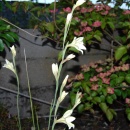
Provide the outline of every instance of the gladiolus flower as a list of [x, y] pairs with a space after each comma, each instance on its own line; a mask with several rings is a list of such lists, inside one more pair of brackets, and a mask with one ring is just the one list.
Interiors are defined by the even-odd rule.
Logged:
[[58, 67], [57, 63], [55, 64], [54, 62], [52, 65], [52, 69], [53, 75], [54, 75], [56, 80], [57, 80], [58, 74]]
[[6, 62], [3, 67], [4, 67], [14, 72], [15, 74], [15, 70], [13, 64], [6, 59], [5, 62], [6, 60]]
[[11, 47], [10, 47], [13, 57], [17, 56], [16, 55], [16, 51], [14, 45]]
[[63, 91], [58, 99], [58, 102], [61, 103], [67, 95], [69, 93], [64, 91]]
[[79, 37], [79, 38], [74, 37], [73, 41], [71, 42], [73, 43], [66, 45], [69, 47], [73, 47], [80, 51], [81, 51], [82, 55], [83, 53], [82, 49], [83, 50], [86, 50], [86, 47], [82, 44], [84, 44], [83, 41], [83, 37]]
[[63, 123], [67, 125], [68, 125], [69, 129], [74, 128], [76, 126], [72, 123], [70, 123], [76, 119], [76, 118], [72, 116], [71, 115], [73, 111], [73, 109], [70, 110], [67, 110], [61, 118], [57, 120], [55, 120], [55, 123]]
[[[76, 126], [72, 123], [70, 123], [76, 119], [76, 118], [72, 116], [71, 115], [75, 107], [80, 104], [81, 100], [81, 93], [78, 92], [76, 95], [75, 102], [75, 104], [72, 109], [66, 111], [62, 117], [60, 119], [56, 120], [55, 119], [55, 124], [58, 123], [63, 123], [67, 125], [68, 125], [69, 129], [73, 128]], [[64, 93], [64, 95], [65, 95], [65, 94]]]

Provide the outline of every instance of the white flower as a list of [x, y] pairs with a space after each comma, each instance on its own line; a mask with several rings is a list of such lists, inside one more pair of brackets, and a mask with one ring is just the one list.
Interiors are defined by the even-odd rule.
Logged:
[[67, 82], [69, 75], [67, 75], [63, 81], [61, 86], [62, 88], [63, 89]]
[[63, 123], [67, 125], [68, 125], [69, 129], [74, 128], [76, 126], [72, 123], [70, 123], [76, 119], [76, 118], [72, 116], [71, 115], [73, 111], [73, 109], [69, 110], [67, 110], [61, 118], [55, 121], [55, 123]]
[[56, 80], [57, 80], [58, 74], [58, 67], [57, 63], [55, 64], [54, 62], [52, 65], [52, 71], [54, 75]]
[[81, 92], [77, 92], [75, 100], [75, 106], [74, 104], [73, 108], [74, 110], [76, 106], [77, 107], [81, 102], [81, 97], [82, 93]]
[[69, 47], [73, 47], [80, 51], [81, 51], [82, 55], [83, 53], [82, 49], [83, 50], [86, 50], [86, 47], [82, 44], [84, 44], [83, 41], [83, 37], [79, 37], [79, 38], [74, 37], [73, 41], [71, 42], [73, 43], [66, 45]]
[[61, 103], [67, 95], [69, 93], [64, 91], [63, 91], [58, 99], [58, 102]]
[[13, 57], [17, 56], [16, 55], [16, 51], [14, 45], [11, 47], [10, 47]]
[[71, 54], [67, 56], [65, 60], [62, 61], [62, 63], [63, 63], [72, 59], [76, 57], [75, 56], [74, 54]]
[[5, 62], [6, 60], [6, 62], [3, 67], [4, 67], [14, 72], [15, 74], [15, 70], [13, 64], [6, 59]]
[[74, 8], [75, 8], [81, 5], [85, 2], [87, 1], [85, 0], [78, 0], [74, 6]]
[[72, 13], [68, 13], [66, 20], [66, 25], [68, 25], [71, 21], [72, 17]]

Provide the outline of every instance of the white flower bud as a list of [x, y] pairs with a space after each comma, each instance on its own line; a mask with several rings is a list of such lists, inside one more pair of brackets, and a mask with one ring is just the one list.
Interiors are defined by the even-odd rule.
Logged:
[[56, 80], [57, 80], [58, 74], [58, 67], [57, 63], [55, 64], [54, 62], [52, 65], [52, 71], [54, 75]]
[[16, 51], [14, 45], [11, 47], [10, 47], [13, 57], [17, 56], [16, 55]]

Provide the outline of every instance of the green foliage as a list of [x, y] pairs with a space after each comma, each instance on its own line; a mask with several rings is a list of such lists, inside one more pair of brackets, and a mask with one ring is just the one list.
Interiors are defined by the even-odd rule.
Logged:
[[[116, 1], [115, 7], [111, 8], [111, 7], [107, 5], [112, 1], [110, 0], [106, 0], [104, 1], [100, 0], [98, 1], [102, 4], [93, 4], [89, 0], [83, 4], [80, 8], [77, 8], [75, 12], [71, 23], [71, 28], [69, 32], [67, 40], [72, 42], [73, 36], [79, 37], [77, 36], [83, 36], [84, 38], [84, 42], [85, 44], [90, 46], [93, 44], [97, 44], [102, 43], [102, 39], [104, 38], [108, 38], [111, 40], [110, 43], [112, 42], [116, 43], [113, 45], [115, 52], [114, 56], [117, 61], [122, 60], [120, 61], [124, 62], [128, 61], [130, 57], [128, 52], [129, 50], [128, 43], [129, 45], [130, 33], [129, 12], [126, 10], [120, 9], [120, 7], [123, 3], [123, 1], [117, 0]], [[23, 9], [24, 12], [29, 14], [30, 16], [29, 26], [34, 29], [38, 28], [40, 31], [42, 35], [49, 37], [58, 43], [59, 43], [63, 40], [64, 24], [65, 23], [67, 14], [70, 12], [73, 4], [75, 4], [70, 1], [62, 1], [62, 0], [58, 2], [57, 1], [55, 11], [54, 8], [55, 4], [54, 2], [51, 4], [47, 6], [40, 6], [36, 3], [30, 2], [32, 1], [26, 2], [15, 2], [11, 5], [8, 4], [8, 2], [5, 2], [7, 7], [15, 13], [21, 9]], [[77, 49], [70, 48], [70, 52], [71, 51], [78, 53]], [[113, 32], [115, 31], [118, 32], [118, 36], [116, 38]], [[124, 2], [129, 6], [129, 2]], [[77, 1], [72, 1], [75, 2]]]
[[4, 49], [5, 45], [8, 47], [12, 46], [12, 45], [16, 43], [14, 42], [18, 42], [18, 35], [12, 31], [11, 32], [11, 28], [10, 25], [6, 24], [4, 21], [0, 20], [0, 51], [2, 52]]
[[116, 60], [120, 60], [124, 54], [125, 55], [127, 52], [127, 47], [125, 46], [120, 46], [120, 48], [119, 46], [115, 52], [115, 58]]
[[[129, 20], [130, 14], [127, 10], [123, 10], [118, 7], [123, 3], [119, 0], [115, 0], [119, 2], [117, 2], [114, 8], [109, 7], [108, 4], [111, 0], [104, 0], [106, 1], [99, 0], [102, 4], [95, 5], [88, 1], [74, 12], [74, 15], [72, 21], [70, 30], [68, 34], [67, 41], [72, 42], [73, 36], [78, 37], [84, 37], [85, 44], [91, 46], [93, 43], [96, 44], [102, 43], [102, 38], [108, 38], [110, 41], [110, 46], [112, 45], [114, 49], [114, 59], [116, 62], [116, 64], [121, 61], [119, 65], [113, 65], [114, 61], [110, 62], [107, 61], [102, 63], [95, 63], [87, 67], [82, 68], [81, 73], [85, 79], [78, 79], [74, 78], [72, 82], [72, 88], [70, 93], [70, 97], [71, 105], [74, 106], [76, 94], [79, 90], [83, 93], [82, 102], [77, 108], [80, 114], [86, 110], [88, 110], [93, 113], [96, 105], [105, 115], [110, 122], [116, 116], [116, 112], [111, 108], [114, 103], [121, 100], [126, 108], [126, 114], [128, 119], [130, 120], [130, 108], [129, 110], [130, 102], [130, 91], [128, 86], [130, 86], [130, 74], [129, 67], [130, 69], [130, 64], [126, 64], [130, 58], [129, 54], [130, 44], [129, 46], [130, 40], [130, 24]], [[32, 26], [36, 27], [40, 30], [41, 34], [51, 38], [59, 43], [63, 40], [64, 30], [64, 25], [67, 15], [71, 10], [73, 3], [61, 0], [60, 2], [57, 2], [57, 7], [54, 11], [54, 3], [47, 7], [38, 7], [37, 5], [30, 2], [15, 2], [10, 6], [6, 1], [6, 6], [15, 13], [17, 12], [18, 8], [22, 8], [26, 14], [28, 11], [30, 14]], [[10, 31], [10, 26], [3, 23], [0, 29], [0, 51], [3, 51], [4, 47], [5, 43], [8, 47], [18, 39], [16, 35]], [[75, 48], [71, 48], [68, 50], [77, 53], [79, 52]], [[60, 61], [63, 54], [62, 50], [59, 54], [58, 59]], [[114, 35], [114, 30], [119, 34], [116, 38]], [[43, 17], [46, 19], [41, 19]], [[129, 3], [126, 4], [129, 5]]]
[[[101, 111], [105, 114], [106, 118], [111, 122], [116, 115], [116, 114], [115, 110], [113, 108], [115, 103], [118, 103], [123, 104], [123, 107], [126, 106], [126, 109], [129, 108], [130, 102], [130, 88], [129, 90], [130, 82], [130, 64], [123, 64], [119, 66], [112, 65], [113, 61], [110, 59], [106, 59], [106, 61], [100, 61], [93, 63], [89, 64], [91, 65], [82, 66], [79, 74], [81, 77], [81, 75], [85, 78], [76, 78], [79, 77], [79, 76], [73, 77], [71, 83], [72, 84], [70, 97], [71, 103], [72, 104], [73, 104], [75, 95], [78, 91], [81, 91], [83, 95], [81, 102], [81, 104], [77, 109], [79, 113], [81, 113], [85, 111], [92, 111], [94, 112], [96, 108], [100, 108]], [[126, 112], [128, 118], [129, 120], [130, 113]]]

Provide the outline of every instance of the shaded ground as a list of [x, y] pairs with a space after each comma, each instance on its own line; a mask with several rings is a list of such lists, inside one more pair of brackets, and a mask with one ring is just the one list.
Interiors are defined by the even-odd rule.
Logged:
[[[122, 110], [117, 112], [117, 116], [114, 118], [112, 122], [108, 122], [108, 121], [102, 113], [97, 112], [97, 113], [93, 115], [93, 114], [87, 112], [82, 115], [74, 115], [76, 118], [75, 122], [74, 120], [75, 128], [74, 130], [130, 130], [130, 121], [127, 120], [124, 110]], [[4, 110], [1, 106], [2, 109], [0, 111], [0, 130], [18, 130], [17, 123], [17, 118], [15, 117], [10, 117], [8, 112], [5, 108]], [[22, 130], [31, 130], [32, 123], [31, 119], [22, 119]], [[47, 130], [48, 118], [40, 118], [39, 120], [40, 130]], [[62, 124], [57, 124], [55, 130], [68, 130], [67, 126]]]
[[[73, 130], [130, 130], [130, 122], [127, 120], [125, 114], [124, 116], [124, 111], [119, 111], [121, 112], [117, 112], [117, 117], [115, 118], [114, 119], [112, 122], [108, 122], [107, 119], [105, 119], [104, 115], [100, 113], [96, 114], [97, 115], [87, 114], [83, 115], [79, 117], [78, 116], [74, 123], [75, 125], [75, 129]], [[64, 125], [61, 125], [57, 126], [56, 130], [62, 130], [66, 127]], [[44, 127], [42, 130], [46, 130], [48, 129]], [[68, 128], [65, 129], [68, 130]]]

